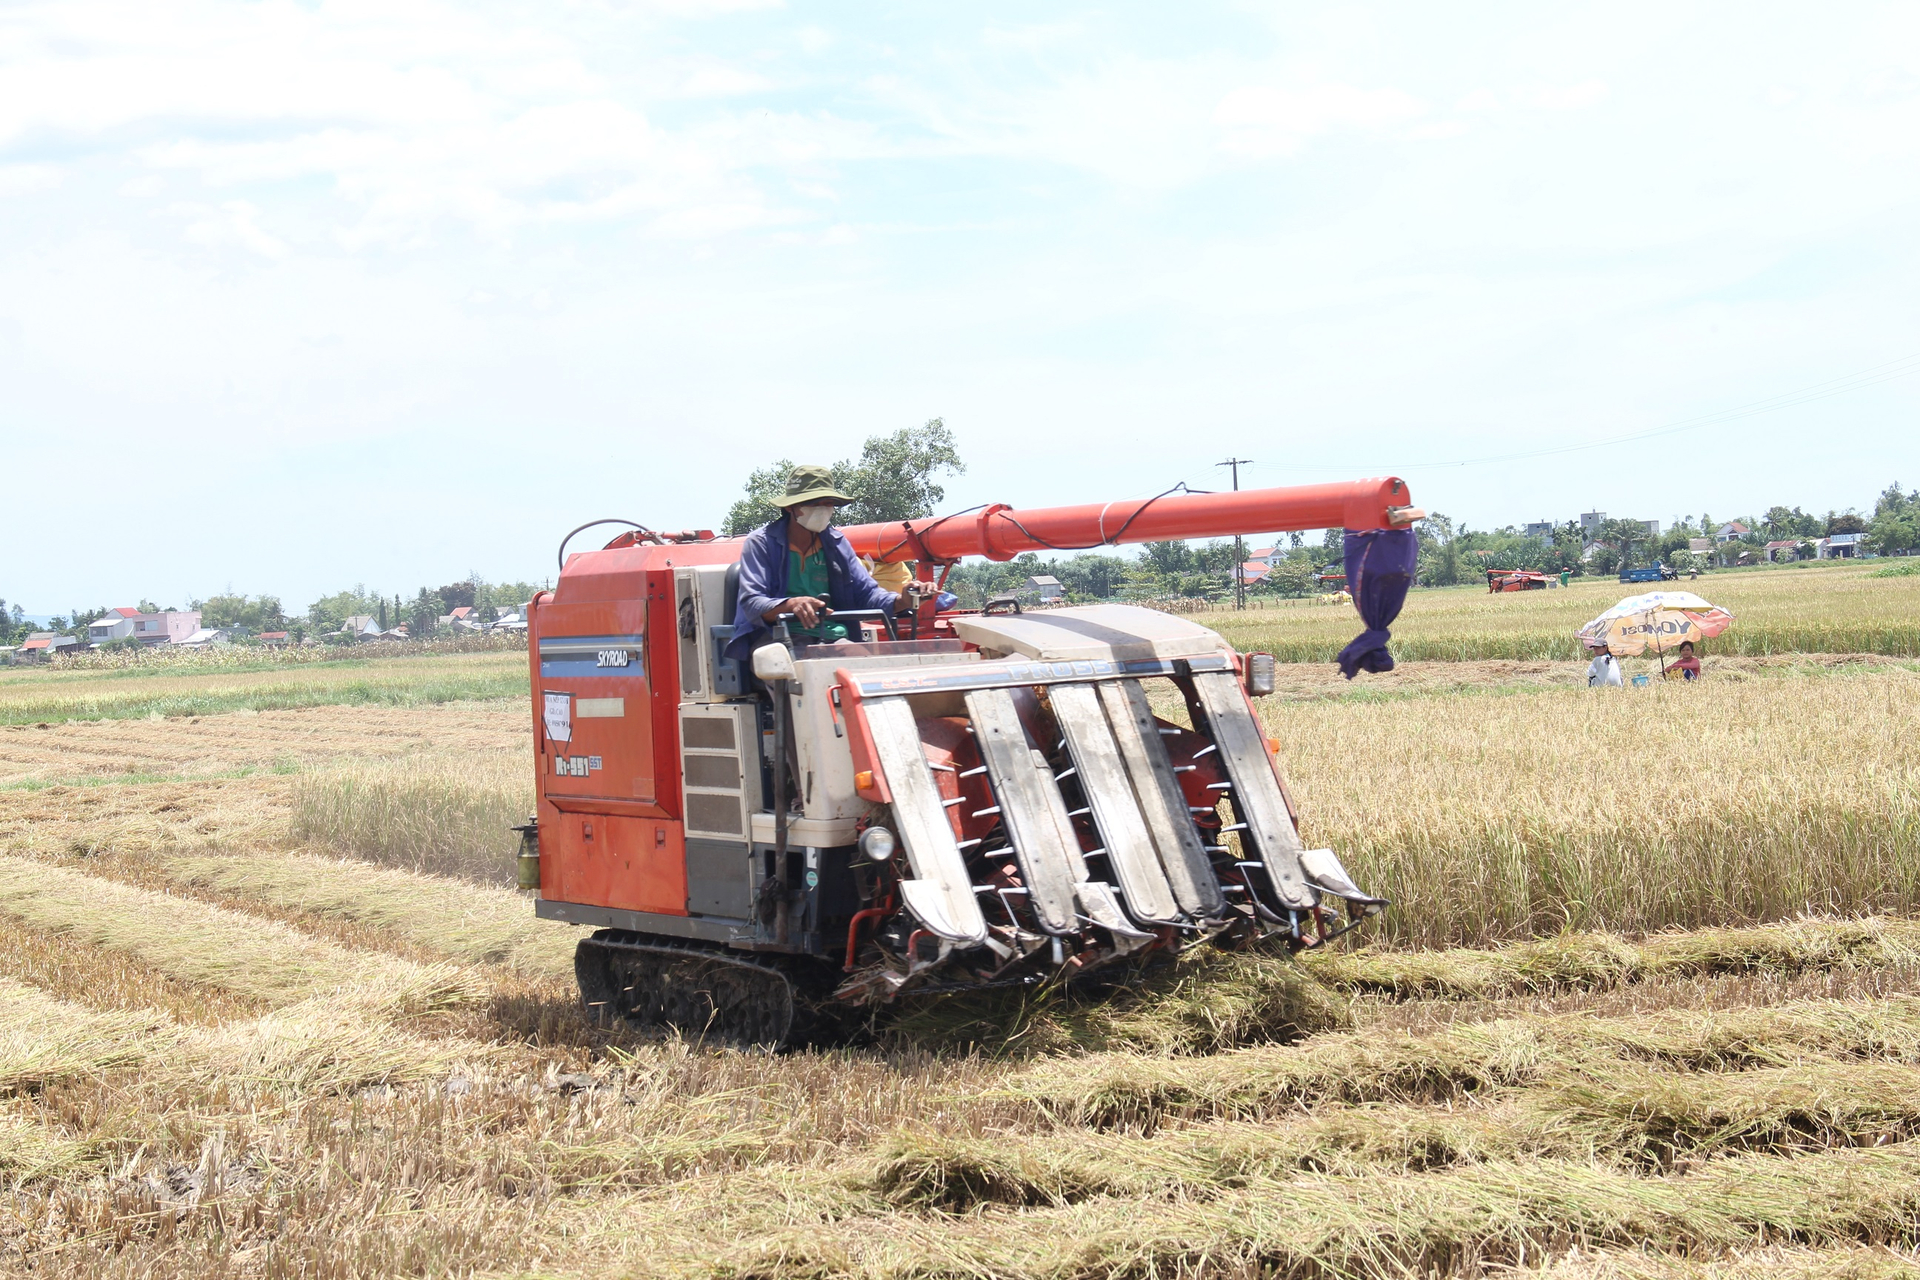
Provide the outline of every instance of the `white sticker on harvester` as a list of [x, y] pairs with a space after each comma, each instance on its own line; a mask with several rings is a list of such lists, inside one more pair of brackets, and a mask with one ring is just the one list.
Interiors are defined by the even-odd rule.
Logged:
[[547, 738], [552, 741], [571, 742], [572, 695], [568, 693], [544, 692], [544, 724]]

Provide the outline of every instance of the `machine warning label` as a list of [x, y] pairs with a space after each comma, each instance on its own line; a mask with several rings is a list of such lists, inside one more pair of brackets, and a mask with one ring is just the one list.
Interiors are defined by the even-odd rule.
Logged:
[[546, 691], [544, 695], [543, 717], [546, 736], [550, 741], [571, 742], [572, 697], [571, 693]]
[[602, 769], [602, 757], [596, 755], [575, 757], [555, 756], [555, 776], [586, 777], [593, 771]]

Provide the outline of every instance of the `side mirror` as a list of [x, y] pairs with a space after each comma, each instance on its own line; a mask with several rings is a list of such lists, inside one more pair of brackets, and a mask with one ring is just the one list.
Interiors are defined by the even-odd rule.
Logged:
[[796, 674], [792, 653], [784, 644], [773, 643], [757, 647], [752, 654], [752, 667], [755, 677], [767, 683], [791, 681]]

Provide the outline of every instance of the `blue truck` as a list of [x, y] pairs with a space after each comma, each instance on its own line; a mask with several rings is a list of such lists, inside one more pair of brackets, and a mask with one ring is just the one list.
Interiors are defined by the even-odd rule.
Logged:
[[1619, 574], [1619, 581], [1623, 583], [1636, 583], [1659, 582], [1677, 578], [1677, 574], [1657, 563], [1648, 567], [1631, 569], [1622, 569]]

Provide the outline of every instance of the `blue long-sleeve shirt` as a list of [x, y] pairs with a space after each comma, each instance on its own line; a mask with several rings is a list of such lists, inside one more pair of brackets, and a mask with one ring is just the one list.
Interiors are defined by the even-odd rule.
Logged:
[[[784, 515], [748, 535], [741, 555], [734, 630], [726, 650], [728, 658], [748, 660], [754, 648], [769, 641], [772, 627], [762, 617], [788, 598], [788, 517]], [[835, 610], [896, 610], [898, 595], [879, 586], [858, 559], [844, 536], [831, 526], [818, 535], [828, 577], [827, 603]]]

